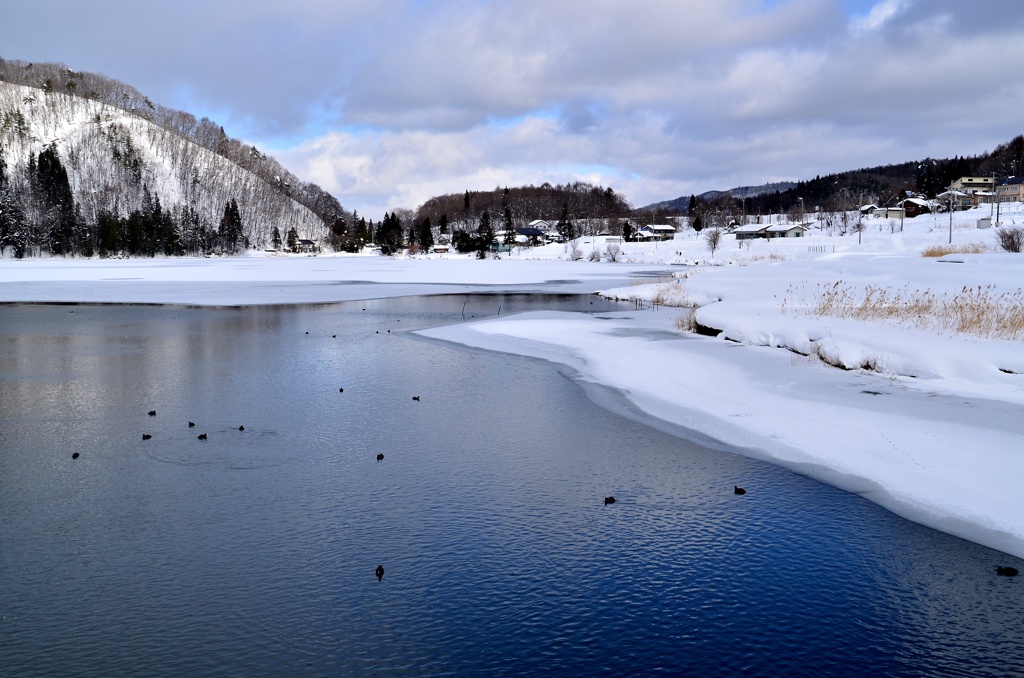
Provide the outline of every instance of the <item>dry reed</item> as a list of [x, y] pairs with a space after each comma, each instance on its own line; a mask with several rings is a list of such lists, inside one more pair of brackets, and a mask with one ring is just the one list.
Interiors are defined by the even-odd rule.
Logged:
[[984, 253], [988, 249], [985, 245], [974, 243], [976, 244], [942, 245], [937, 245], [929, 247], [922, 251], [922, 257], [936, 258], [944, 256], [948, 254], [961, 254], [965, 253], [976, 254]]
[[[1024, 338], [1024, 291], [1018, 288], [1015, 292], [997, 292], [993, 286], [964, 287], [953, 295], [937, 294], [930, 290], [911, 289], [908, 285], [895, 291], [888, 287], [867, 286], [863, 288], [854, 287], [839, 281], [831, 285], [818, 285], [814, 299], [809, 305], [811, 314], [862, 320], [883, 320], [923, 330], [960, 333], [984, 338], [1015, 340]], [[781, 305], [784, 313], [788, 303], [788, 293]]]

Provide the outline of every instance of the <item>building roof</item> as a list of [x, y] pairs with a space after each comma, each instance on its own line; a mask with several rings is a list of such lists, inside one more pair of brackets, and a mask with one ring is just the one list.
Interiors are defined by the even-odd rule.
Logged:
[[748, 224], [744, 225], [738, 226], [731, 232], [736, 233], [756, 233], [764, 231], [769, 228], [769, 224]]
[[774, 224], [767, 227], [767, 232], [787, 232], [794, 229], [800, 229], [804, 231], [808, 230], [808, 227], [800, 224]]
[[1024, 176], [1019, 177], [1015, 176], [1000, 180], [997, 183], [998, 186], [1011, 185], [1016, 185], [1024, 183]]

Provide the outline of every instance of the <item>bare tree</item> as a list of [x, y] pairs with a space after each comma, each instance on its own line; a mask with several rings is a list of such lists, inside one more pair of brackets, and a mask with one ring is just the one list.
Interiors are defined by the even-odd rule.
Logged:
[[1018, 227], [1004, 227], [997, 231], [998, 242], [1004, 251], [1015, 253], [1020, 253], [1024, 247], [1024, 228]]
[[721, 229], [716, 226], [705, 231], [705, 239], [713, 257], [721, 242], [722, 234]]

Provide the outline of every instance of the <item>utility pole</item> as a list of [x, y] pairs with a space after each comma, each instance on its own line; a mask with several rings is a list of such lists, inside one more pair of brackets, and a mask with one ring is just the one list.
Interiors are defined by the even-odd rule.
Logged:
[[952, 242], [952, 233], [953, 211], [953, 190], [952, 183], [948, 189], [949, 193], [949, 244], [953, 243]]

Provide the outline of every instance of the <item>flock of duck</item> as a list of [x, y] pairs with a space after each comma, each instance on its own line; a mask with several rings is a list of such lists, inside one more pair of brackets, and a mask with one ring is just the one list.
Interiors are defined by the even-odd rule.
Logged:
[[[382, 581], [384, 573], [383, 565], [378, 565], [375, 572], [378, 581]], [[203, 441], [208, 440], [208, 433], [202, 433], [197, 436], [197, 439]], [[151, 440], [153, 436], [147, 433], [142, 433], [142, 441]], [[384, 460], [384, 453], [378, 453], [375, 459], [379, 462]], [[80, 458], [80, 452], [74, 452], [71, 456], [74, 461]], [[157, 417], [157, 410], [150, 410], [147, 414], [151, 417]], [[188, 428], [195, 428], [196, 424], [192, 421], [187, 421]], [[413, 401], [421, 402], [421, 397], [417, 395], [412, 397]], [[238, 428], [239, 432], [246, 431], [244, 425], [240, 425]], [[606, 504], [614, 502], [614, 498], [605, 499]], [[344, 387], [339, 387], [339, 393], [344, 393]]]
[[[1018, 576], [1019, 572], [1017, 568], [1010, 566], [996, 566], [996, 576], [1014, 577]], [[384, 573], [383, 565], [378, 565], [375, 572], [378, 581], [382, 581]], [[606, 496], [604, 499], [604, 506], [613, 505], [618, 500], [613, 496]], [[748, 492], [743, 488], [734, 484], [734, 495], [744, 495]], [[204, 441], [208, 439], [207, 432], [197, 435], [197, 439]], [[145, 441], [152, 439], [152, 434], [143, 433], [141, 438]], [[379, 463], [384, 460], [384, 453], [377, 453], [376, 459]], [[80, 452], [74, 452], [71, 456], [74, 461], [80, 458]], [[157, 414], [156, 410], [150, 410], [147, 415], [154, 418]], [[188, 428], [193, 428], [197, 425], [192, 421], [188, 421]], [[411, 397], [413, 401], [422, 401], [419, 395]], [[244, 425], [239, 425], [238, 431], [245, 431]], [[344, 387], [339, 387], [339, 393], [344, 393]]]

